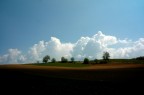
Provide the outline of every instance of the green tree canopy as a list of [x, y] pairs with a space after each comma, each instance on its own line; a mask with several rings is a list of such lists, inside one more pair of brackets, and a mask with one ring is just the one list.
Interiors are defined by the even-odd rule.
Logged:
[[64, 58], [66, 57], [61, 57], [61, 62], [64, 63], [68, 62], [68, 59]]
[[54, 63], [56, 62], [56, 59], [54, 58], [52, 58], [51, 62]]
[[74, 62], [74, 57], [71, 57], [71, 62]]
[[89, 64], [89, 59], [87, 58], [85, 58], [83, 64]]
[[49, 62], [47, 61], [50, 60], [50, 56], [49, 55], [45, 55], [47, 56], [43, 57], [43, 62], [45, 63]]
[[104, 52], [103, 55], [103, 59], [104, 61], [108, 61], [110, 57], [110, 56], [109, 52]]

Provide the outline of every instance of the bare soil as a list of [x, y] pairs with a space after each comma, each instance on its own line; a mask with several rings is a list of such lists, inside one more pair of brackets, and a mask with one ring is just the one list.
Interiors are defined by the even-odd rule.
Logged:
[[[144, 80], [144, 65], [142, 64], [102, 64], [94, 65], [86, 67], [80, 67], [76, 68], [72, 67], [66, 67], [46, 66], [25, 65], [21, 65], [15, 64], [13, 65], [0, 65], [0, 79], [1, 83], [0, 85], [1, 93], [5, 93], [6, 94], [10, 92], [12, 94], [29, 94], [27, 93], [32, 94], [40, 95], [44, 94], [49, 95], [47, 94], [54, 95], [78, 95], [76, 94], [83, 95], [104, 95], [108, 94], [113, 95], [133, 94], [140, 95], [144, 94], [143, 90]], [[17, 92], [20, 91], [20, 93]]]
[[144, 64], [124, 64], [120, 63], [122, 64], [98, 64], [85, 67], [75, 67], [77, 68], [73, 67], [66, 67], [52, 66], [45, 66], [31, 65], [16, 64], [2, 65], [0, 65], [0, 68], [16, 69], [42, 69], [53, 70], [58, 69], [58, 70], [62, 69], [67, 70], [92, 70], [107, 69], [112, 69], [127, 68], [137, 68], [142, 67], [143, 69], [144, 65]]

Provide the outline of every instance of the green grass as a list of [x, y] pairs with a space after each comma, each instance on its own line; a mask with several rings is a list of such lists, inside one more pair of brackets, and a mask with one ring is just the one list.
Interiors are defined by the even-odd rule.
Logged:
[[140, 60], [130, 59], [110, 59], [110, 63], [124, 63], [128, 64], [126, 63], [131, 64], [144, 64], [144, 60]]
[[[58, 62], [54, 63], [48, 62], [50, 63], [33, 63], [28, 65], [44, 66], [52, 66], [65, 67], [84, 67], [92, 65], [90, 64], [82, 64], [82, 62], [77, 62], [73, 63], [67, 62], [69, 63], [64, 63]], [[118, 64], [124, 64], [122, 63], [127, 64], [144, 64], [144, 60], [140, 60], [128, 59], [110, 59], [108, 63], [105, 64], [109, 64], [113, 63]], [[100, 64], [100, 61], [103, 61], [101, 60], [98, 60], [98, 64]], [[89, 62], [92, 63], [94, 62]]]
[[44, 66], [54, 66], [67, 67], [83, 67], [90, 66], [90, 64], [86, 64], [78, 63], [61, 63], [55, 62], [57, 63], [34, 63], [29, 65], [31, 65]]

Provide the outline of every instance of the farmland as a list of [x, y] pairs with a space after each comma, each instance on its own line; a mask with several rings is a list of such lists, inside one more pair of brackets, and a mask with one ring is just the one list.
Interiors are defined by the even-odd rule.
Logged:
[[29, 65], [42, 66], [52, 66], [65, 67], [77, 67], [75, 68], [79, 67], [83, 67], [90, 66], [90, 64], [82, 64], [82, 62], [72, 63], [62, 63], [58, 62], [54, 63], [49, 62], [51, 63], [39, 63], [27, 64]]
[[110, 95], [123, 94], [128, 94], [133, 93], [138, 94], [142, 93], [142, 88], [140, 87], [144, 85], [143, 79], [144, 81], [144, 64], [120, 63], [119, 62], [122, 61], [127, 62], [123, 60], [118, 61], [117, 61], [106, 64], [98, 64], [92, 65], [94, 64], [68, 63], [52, 63], [40, 64], [42, 63], [36, 64], [21, 64], [5, 65], [1, 65], [0, 68], [0, 80], [4, 82], [2, 84], [1, 82], [2, 91], [5, 89], [15, 91], [15, 89], [20, 90], [18, 91], [29, 93], [27, 92], [38, 94], [45, 94], [52, 93], [53, 95], [70, 94], [68, 95], [79, 94], [84, 94], [99, 95], [112, 94]]

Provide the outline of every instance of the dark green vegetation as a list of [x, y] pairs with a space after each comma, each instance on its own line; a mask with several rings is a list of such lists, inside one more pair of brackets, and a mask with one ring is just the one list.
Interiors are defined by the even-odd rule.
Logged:
[[49, 62], [47, 61], [50, 60], [50, 57], [51, 56], [47, 55], [43, 58], [43, 62], [45, 63]]
[[[104, 52], [102, 58], [104, 59], [98, 63], [100, 63], [105, 64], [103, 63], [108, 63], [110, 58], [110, 56], [109, 52]], [[43, 57], [43, 63], [48, 63], [48, 60], [50, 60], [50, 56], [48, 55], [47, 55]], [[68, 59], [64, 57], [61, 57], [61, 63], [69, 63]], [[90, 60], [87, 58], [85, 58], [83, 62], [83, 64], [89, 64], [90, 62]], [[96, 58], [95, 60], [91, 60], [91, 64], [92, 63], [95, 64], [96, 63], [97, 65], [98, 61]], [[74, 57], [71, 57], [70, 61], [71, 60], [70, 62], [72, 63], [75, 63], [75, 61]], [[52, 58], [51, 63], [56, 63], [56, 59], [54, 58]], [[39, 63], [38, 61], [37, 63]]]
[[87, 58], [85, 58], [83, 64], [89, 64], [89, 59]]
[[103, 55], [103, 61], [108, 62], [110, 58], [110, 56], [109, 52], [104, 52]]
[[[85, 65], [79, 62], [78, 64], [78, 62], [72, 63], [68, 62], [70, 63], [66, 63], [56, 62], [54, 63], [51, 62], [47, 63], [37, 63], [39, 64], [35, 63], [32, 65], [45, 66], [54, 66], [67, 67], [83, 67], [90, 66], [90, 64], [85, 64]], [[31, 64], [30, 63], [30, 65], [31, 65]]]
[[[136, 58], [128, 59], [110, 59], [110, 55], [109, 52], [105, 51], [107, 52], [103, 52], [103, 54], [102, 59], [97, 60], [99, 59], [89, 60], [88, 58], [84, 58], [84, 60], [82, 61], [75, 61], [74, 57], [71, 57], [70, 61], [66, 58], [65, 57], [61, 57], [61, 61], [56, 61], [56, 59], [54, 58], [52, 58], [51, 62], [48, 63], [48, 60], [50, 60], [50, 56], [48, 55], [44, 56], [43, 61], [43, 63], [41, 63], [37, 62], [36, 64], [34, 63], [35, 65], [50, 66], [56, 66], [71, 67], [81, 67], [97, 64], [105, 64], [116, 63], [114, 64], [118, 63], [122, 63], [135, 64], [144, 64], [144, 57], [142, 56]], [[86, 65], [82, 65], [82, 63], [84, 64]]]
[[53, 61], [48, 63], [32, 63], [32, 65], [45, 66], [57, 66], [60, 67], [58, 66], [63, 67], [85, 67], [94, 65], [99, 64], [144, 64], [144, 60], [130, 59], [109, 59], [109, 61], [105, 61], [101, 59], [101, 60], [96, 59], [94, 60], [90, 60], [87, 58], [85, 58], [84, 61], [78, 61], [70, 62], [72, 61], [67, 62], [69, 61], [65, 62], [60, 62], [62, 61], [58, 62], [55, 61], [54, 63]]
[[63, 63], [67, 63], [68, 61], [69, 60], [64, 57], [61, 57], [61, 62]]
[[52, 58], [51, 62], [54, 63], [56, 62], [56, 59], [54, 58]]
[[71, 61], [73, 64], [75, 60], [74, 57], [71, 57]]
[[110, 59], [109, 63], [120, 63], [133, 64], [144, 64], [144, 60], [131, 59]]
[[144, 56], [141, 56], [139, 57], [133, 59], [140, 60], [144, 60]]

